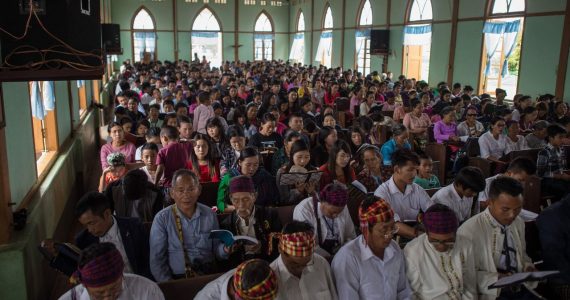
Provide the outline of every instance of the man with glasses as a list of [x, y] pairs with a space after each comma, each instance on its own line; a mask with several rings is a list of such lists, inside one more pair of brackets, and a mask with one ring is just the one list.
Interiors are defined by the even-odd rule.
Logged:
[[498, 289], [489, 289], [488, 287], [502, 277], [509, 276], [514, 273], [529, 272], [536, 270], [531, 260], [526, 253], [525, 232], [524, 221], [519, 217], [523, 204], [523, 187], [521, 183], [512, 177], [502, 176], [497, 178], [491, 183], [488, 195], [488, 205], [487, 209], [463, 223], [457, 232], [458, 238], [465, 238], [471, 240], [476, 267], [479, 299], [528, 299], [533, 299], [524, 288], [532, 286], [530, 284], [520, 285], [508, 288]]
[[208, 239], [211, 231], [219, 228], [216, 214], [207, 206], [197, 202], [201, 189], [197, 175], [191, 171], [184, 168], [175, 172], [172, 179], [172, 187], [169, 194], [175, 203], [163, 209], [155, 216], [150, 233], [150, 266], [152, 274], [158, 283], [174, 279], [187, 278], [202, 274], [216, 273], [215, 259], [227, 259], [230, 252], [229, 248], [224, 246], [218, 239]]
[[269, 236], [271, 232], [280, 232], [282, 228], [281, 222], [275, 209], [272, 208], [255, 205], [257, 195], [254, 186], [253, 180], [249, 176], [241, 175], [231, 179], [229, 187], [229, 198], [235, 210], [221, 222], [221, 228], [231, 231], [235, 235], [249, 236], [258, 240], [260, 244], [252, 245], [245, 245], [237, 244], [235, 251], [230, 256], [230, 266], [234, 267], [246, 260], [255, 258], [259, 258], [270, 262], [275, 259], [277, 255], [272, 255], [268, 253], [269, 245]]
[[433, 205], [424, 213], [423, 222], [427, 232], [407, 244], [404, 250], [406, 261], [406, 272], [411, 288], [418, 299], [477, 299], [477, 287], [474, 260], [471, 244], [467, 239], [456, 239], [456, 233], [459, 223], [455, 213], [451, 208], [439, 203]]
[[279, 239], [278, 247], [280, 256], [270, 265], [278, 277], [278, 282], [279, 290], [277, 299], [282, 300], [296, 300], [329, 299], [334, 300], [338, 299], [329, 264], [326, 259], [319, 255], [314, 253], [315, 242], [314, 237], [314, 230], [312, 226], [305, 222], [293, 221], [285, 225], [281, 233], [275, 233], [271, 236]]
[[392, 238], [399, 231], [394, 220], [394, 213], [387, 201], [369, 195], [360, 206], [359, 213], [360, 226], [362, 234], [358, 237], [341, 248], [333, 260], [332, 267], [340, 299], [365, 299], [369, 300], [382, 299], [411, 299], [412, 293], [405, 272], [405, 264], [403, 252]]
[[83, 250], [80, 257], [78, 270], [72, 279], [80, 283], [58, 299], [63, 300], [72, 300], [76, 299], [85, 300], [121, 300], [125, 299], [156, 300], [161, 300], [165, 298], [157, 284], [148, 279], [138, 275], [133, 274], [123, 273], [124, 266], [124, 262], [121, 254], [113, 244], [105, 242], [105, 243], [94, 244]]

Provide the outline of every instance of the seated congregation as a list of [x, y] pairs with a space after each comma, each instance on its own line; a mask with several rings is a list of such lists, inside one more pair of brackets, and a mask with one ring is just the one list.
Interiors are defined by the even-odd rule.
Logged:
[[[570, 299], [570, 256], [569, 249], [570, 177], [567, 158], [570, 145], [570, 117], [567, 104], [551, 95], [514, 95], [512, 103], [505, 100], [506, 92], [497, 88], [495, 100], [489, 94], [475, 95], [470, 85], [440, 83], [436, 86], [401, 75], [397, 80], [375, 71], [367, 75], [343, 69], [296, 65], [277, 61], [225, 63], [220, 70], [209, 68], [206, 63], [168, 62], [126, 64], [122, 66], [106, 143], [100, 150], [102, 173], [98, 192], [89, 192], [76, 203], [76, 217], [85, 228], [74, 242], [83, 251], [71, 277], [78, 284], [59, 299], [192, 299], [495, 299], [536, 299], [536, 292], [555, 299]], [[558, 270], [560, 274], [541, 282], [527, 282], [502, 288], [489, 287], [503, 277], [538, 270]]]

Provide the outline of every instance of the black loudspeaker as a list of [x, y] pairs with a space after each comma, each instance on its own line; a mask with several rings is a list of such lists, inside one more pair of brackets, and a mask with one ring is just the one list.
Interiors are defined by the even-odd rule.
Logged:
[[374, 54], [388, 54], [390, 50], [389, 41], [390, 31], [388, 30], [371, 30], [371, 40], [370, 45], [371, 53]]
[[[7, 32], [0, 31], [0, 81], [58, 80], [69, 79], [100, 79], [104, 72], [104, 57], [102, 52], [100, 14], [100, 0], [11, 0], [2, 2], [2, 8], [0, 12], [0, 27]], [[32, 1], [33, 11], [29, 8]]]
[[102, 28], [102, 39], [103, 51], [107, 54], [122, 54], [121, 42], [120, 35], [120, 28], [119, 24], [101, 24]]

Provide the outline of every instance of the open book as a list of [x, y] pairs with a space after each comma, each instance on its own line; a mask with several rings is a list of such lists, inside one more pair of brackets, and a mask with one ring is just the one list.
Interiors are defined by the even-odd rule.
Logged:
[[307, 183], [311, 181], [319, 182], [322, 174], [324, 172], [320, 171], [312, 171], [308, 172], [293, 172], [285, 173], [281, 174], [279, 184], [282, 185], [294, 185], [297, 183]]
[[209, 238], [212, 239], [219, 239], [228, 247], [232, 246], [235, 242], [240, 242], [244, 244], [258, 244], [259, 242], [256, 238], [248, 237], [250, 236], [234, 235], [231, 231], [220, 229], [222, 230], [212, 230], [210, 233]]
[[500, 279], [496, 282], [488, 287], [490, 289], [507, 287], [513, 285], [531, 281], [539, 281], [560, 273], [559, 271], [541, 271], [539, 272], [529, 272], [517, 273]]

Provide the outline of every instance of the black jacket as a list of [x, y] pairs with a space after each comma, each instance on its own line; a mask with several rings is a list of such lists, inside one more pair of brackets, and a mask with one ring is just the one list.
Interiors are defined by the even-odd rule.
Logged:
[[[114, 217], [118, 226], [125, 251], [132, 269], [135, 274], [143, 276], [152, 279], [149, 263], [149, 238], [143, 227], [142, 223], [138, 219], [132, 218], [128, 218]], [[93, 244], [99, 243], [99, 239], [85, 229], [76, 236], [75, 243], [80, 249], [84, 249]]]
[[[145, 186], [140, 188], [145, 190], [144, 196], [140, 201], [136, 209], [142, 223], [152, 223], [155, 215], [163, 208], [164, 202], [164, 197], [162, 192], [149, 182], [145, 182]], [[109, 185], [105, 191], [105, 195], [111, 202], [116, 215], [125, 218], [130, 218], [132, 215], [132, 206], [129, 200], [125, 200], [122, 184], [122, 180], [117, 180]]]
[[[228, 265], [226, 266], [228, 270], [236, 267], [242, 262], [249, 259], [256, 258], [262, 259], [271, 262], [279, 255], [277, 248], [277, 240], [274, 241], [273, 253], [269, 253], [269, 241], [270, 233], [275, 232], [281, 232], [282, 226], [276, 209], [274, 208], [264, 207], [256, 205], [255, 208], [255, 219], [254, 230], [257, 238], [261, 244], [261, 250], [259, 254], [252, 256], [246, 256], [243, 248], [241, 248], [230, 256]], [[221, 221], [220, 225], [221, 229], [229, 230], [235, 235], [239, 235], [243, 234], [238, 231], [238, 223], [239, 217], [235, 211]]]

